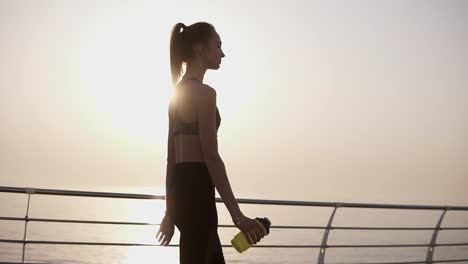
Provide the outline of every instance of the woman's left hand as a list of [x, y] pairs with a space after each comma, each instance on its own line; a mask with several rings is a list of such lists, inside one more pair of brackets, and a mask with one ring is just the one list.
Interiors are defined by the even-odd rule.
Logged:
[[166, 246], [170, 243], [174, 233], [174, 222], [169, 215], [165, 215], [162, 221], [159, 229], [156, 235], [156, 237], [161, 244], [159, 245]]

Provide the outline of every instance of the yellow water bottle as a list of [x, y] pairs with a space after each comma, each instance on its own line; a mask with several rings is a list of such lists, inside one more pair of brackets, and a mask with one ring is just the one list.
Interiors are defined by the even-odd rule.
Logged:
[[[245, 236], [243, 232], [241, 230], [231, 241], [231, 243], [236, 250], [240, 253], [244, 252], [245, 251], [253, 245], [249, 243]], [[265, 236], [269, 234], [269, 231], [271, 224], [270, 220], [267, 217], [263, 218], [258, 218], [258, 217], [254, 219], [261, 228]]]

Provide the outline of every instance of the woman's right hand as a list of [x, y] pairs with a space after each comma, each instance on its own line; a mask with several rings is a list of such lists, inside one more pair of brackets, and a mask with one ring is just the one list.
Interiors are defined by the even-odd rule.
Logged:
[[156, 235], [156, 237], [161, 244], [159, 245], [166, 246], [167, 246], [170, 242], [173, 236], [175, 228], [175, 226], [174, 222], [169, 215], [165, 215], [162, 221], [159, 229]]
[[262, 229], [257, 222], [253, 219], [249, 218], [242, 214], [242, 215], [234, 219], [233, 217], [233, 221], [235, 225], [235, 226], [239, 228], [244, 234], [250, 244], [255, 244], [261, 240], [264, 236], [263, 230]]

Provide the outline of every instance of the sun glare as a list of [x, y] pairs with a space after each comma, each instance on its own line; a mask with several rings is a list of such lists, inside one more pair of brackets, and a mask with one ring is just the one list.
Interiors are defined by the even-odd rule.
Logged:
[[161, 137], [165, 123], [155, 120], [155, 105], [161, 105], [166, 104], [166, 100], [157, 96], [154, 90], [147, 87], [143, 88], [133, 89], [125, 85], [119, 84], [117, 82], [112, 85], [106, 84], [94, 90], [94, 97], [96, 110], [105, 116], [105, 119], [109, 121], [112, 127], [122, 132], [131, 139], [138, 139], [148, 143], [153, 141]]
[[167, 108], [171, 94], [169, 78], [161, 78], [161, 73], [168, 72], [159, 61], [158, 55], [152, 53], [162, 50], [166, 50], [166, 46], [157, 47], [149, 43], [167, 44], [153, 40], [154, 36], [137, 32], [143, 30], [137, 23], [129, 25], [132, 21], [115, 19], [114, 23], [107, 26], [100, 26], [88, 41], [85, 49], [80, 57], [82, 77], [86, 79], [84, 88], [87, 92], [87, 96], [96, 112], [103, 119], [104, 125], [119, 134], [123, 134], [128, 140], [142, 142], [146, 144], [151, 143], [162, 144], [166, 134]]
[[156, 246], [152, 247], [135, 247], [129, 248], [126, 252], [126, 259], [125, 263], [131, 264], [158, 263], [171, 264], [175, 264], [179, 263], [179, 255], [177, 247], [171, 247]]

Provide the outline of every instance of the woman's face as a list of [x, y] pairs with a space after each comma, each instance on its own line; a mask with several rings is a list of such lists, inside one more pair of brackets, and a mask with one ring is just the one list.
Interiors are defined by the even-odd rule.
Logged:
[[204, 62], [208, 70], [209, 69], [217, 69], [220, 67], [221, 59], [226, 56], [223, 52], [221, 47], [222, 43], [219, 35], [215, 32], [212, 35], [212, 36], [204, 50]]

